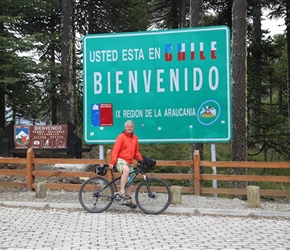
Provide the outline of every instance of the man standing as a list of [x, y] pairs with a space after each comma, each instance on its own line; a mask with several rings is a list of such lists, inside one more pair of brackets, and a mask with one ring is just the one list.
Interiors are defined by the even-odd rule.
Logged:
[[136, 208], [136, 204], [132, 203], [131, 192], [131, 186], [129, 186], [125, 193], [125, 186], [130, 172], [133, 171], [134, 166], [132, 165], [134, 159], [141, 161], [142, 157], [139, 151], [139, 146], [138, 137], [133, 133], [134, 129], [134, 124], [132, 120], [127, 120], [124, 125], [125, 130], [117, 136], [115, 144], [112, 151], [112, 159], [110, 165], [111, 170], [115, 164], [117, 169], [121, 174], [122, 172], [121, 181], [119, 195], [126, 200], [125, 204], [131, 208]]

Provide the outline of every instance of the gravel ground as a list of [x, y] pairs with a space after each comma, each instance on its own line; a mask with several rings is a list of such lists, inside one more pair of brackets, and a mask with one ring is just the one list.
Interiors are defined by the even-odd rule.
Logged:
[[[247, 201], [241, 200], [237, 198], [231, 199], [223, 198], [198, 196], [190, 195], [183, 195], [181, 204], [171, 204], [171, 207], [196, 208], [219, 209], [246, 210], [266, 211], [281, 212], [290, 212], [290, 198], [285, 198], [274, 201], [265, 200], [261, 200], [261, 208], [248, 208]], [[35, 198], [35, 192], [23, 189], [13, 188], [8, 188], [0, 187], [0, 201], [34, 202], [62, 203], [79, 203], [78, 198], [78, 191], [65, 191], [47, 190], [46, 198]]]

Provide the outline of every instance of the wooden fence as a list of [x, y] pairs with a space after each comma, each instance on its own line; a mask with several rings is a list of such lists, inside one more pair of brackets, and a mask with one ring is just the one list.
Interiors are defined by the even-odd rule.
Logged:
[[[178, 180], [186, 182], [187, 186], [182, 186], [182, 193], [190, 193], [199, 196], [205, 194], [241, 195], [247, 195], [247, 189], [221, 188], [205, 187], [204, 184], [207, 181], [214, 181], [212, 180], [227, 182], [236, 181], [255, 182], [290, 183], [290, 176], [248, 175], [218, 174], [225, 171], [217, 171], [217, 174], [211, 173], [214, 166], [217, 170], [238, 168], [253, 169], [279, 169], [277, 170], [288, 169], [290, 173], [290, 162], [243, 162], [221, 161], [201, 161], [199, 151], [194, 151], [194, 160], [177, 160], [173, 161], [157, 160], [157, 168], [161, 167], [190, 168], [194, 170], [192, 174], [170, 173], [148, 173], [148, 177], [155, 177], [170, 180]], [[111, 152], [109, 149], [105, 160], [90, 159], [74, 159], [52, 158], [36, 158], [33, 149], [28, 149], [26, 158], [0, 158], [0, 163], [5, 164], [26, 164], [26, 170], [12, 169], [0, 169], [0, 175], [15, 176], [25, 176], [26, 182], [0, 182], [0, 186], [11, 187], [26, 188], [30, 190], [35, 190], [37, 178], [41, 177], [45, 179], [47, 189], [79, 190], [80, 184], [52, 183], [48, 183], [49, 177], [64, 177], [68, 178], [81, 177], [91, 177], [97, 175], [92, 172], [77, 172], [49, 171], [38, 171], [36, 166], [43, 164], [101, 164], [110, 162], [111, 156]], [[286, 197], [290, 197], [290, 190], [287, 189], [283, 190], [260, 190], [261, 196]], [[204, 173], [201, 173], [201, 169], [205, 169]], [[106, 178], [110, 179], [109, 172]], [[209, 172], [211, 174], [205, 174]]]

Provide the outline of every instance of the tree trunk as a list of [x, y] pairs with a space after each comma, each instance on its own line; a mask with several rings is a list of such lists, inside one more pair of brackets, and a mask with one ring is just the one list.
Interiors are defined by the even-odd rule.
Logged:
[[171, 26], [174, 30], [175, 29], [179, 28], [178, 10], [178, 2], [177, 0], [173, 0], [172, 2], [171, 0]]
[[[50, 78], [51, 80], [49, 92], [50, 94], [51, 118], [51, 122], [54, 126], [55, 125], [58, 123], [57, 114], [58, 99], [57, 98], [57, 86], [59, 83], [57, 79], [57, 77], [53, 70], [50, 73]], [[50, 64], [53, 69], [55, 66], [55, 46], [53, 45], [51, 45], [50, 52]]]
[[260, 126], [259, 126], [261, 118], [261, 92], [262, 78], [261, 74], [262, 68], [262, 56], [260, 46], [261, 48], [261, 39], [262, 35], [261, 26], [261, 18], [262, 14], [261, 9], [261, 0], [253, 0], [253, 24], [252, 47], [252, 57], [254, 62], [253, 69], [253, 93], [252, 118], [251, 120], [253, 120], [252, 133], [255, 135], [259, 134], [260, 130]]
[[[0, 89], [0, 135], [5, 131], [6, 127], [5, 120], [6, 122], [5, 115], [5, 83], [1, 82]], [[0, 34], [2, 34], [4, 29], [4, 23], [2, 22], [0, 22]], [[3, 55], [1, 55], [0, 60], [1, 65], [5, 64], [4, 63], [3, 59]], [[1, 70], [0, 70], [0, 75], [2, 81], [3, 79], [4, 72]]]
[[4, 89], [1, 85], [0, 87], [0, 135], [5, 131], [6, 127], [5, 124], [6, 126], [5, 111], [5, 98]]
[[74, 44], [73, 37], [73, 8], [74, 0], [61, 0], [61, 11], [62, 15], [61, 34], [61, 52], [62, 50], [61, 57], [62, 70], [61, 79], [61, 103], [62, 115], [61, 120], [62, 124], [66, 124], [68, 120], [74, 123], [73, 119], [74, 93], [75, 88], [73, 82], [73, 48]]
[[180, 0], [180, 28], [185, 28], [186, 26], [186, 0]]
[[[202, 8], [203, 4], [203, 0], [191, 0], [190, 4], [191, 10], [190, 11], [191, 19], [190, 17], [191, 23], [191, 27], [195, 27], [202, 26], [203, 20], [203, 10]], [[191, 145], [192, 160], [194, 156], [193, 155], [195, 150], [199, 150], [200, 154], [200, 159], [203, 160], [204, 160], [204, 144], [202, 143], [196, 143], [194, 144]], [[202, 168], [201, 170], [202, 174], [204, 172], [204, 168]]]
[[202, 26], [203, 24], [203, 12], [202, 8], [203, 4], [203, 0], [190, 0], [190, 25], [191, 27], [195, 27]]
[[[246, 71], [246, 46], [247, 24], [246, 20], [247, 14], [247, 0], [233, 0], [233, 16], [232, 59], [233, 57], [232, 64], [233, 91], [233, 130], [232, 153], [232, 161], [246, 161], [247, 157], [247, 149], [246, 112], [247, 114], [246, 101], [247, 78]], [[246, 188], [246, 182], [240, 182], [236, 181], [233, 183], [233, 187], [238, 188]], [[234, 168], [233, 170], [234, 174], [242, 175], [246, 173], [246, 170], [243, 168]]]
[[287, 109], [288, 115], [288, 130], [290, 133], [290, 2], [288, 1], [286, 1], [286, 28], [287, 46], [287, 51], [288, 71], [287, 69], [288, 75], [287, 80], [288, 98], [288, 105]]

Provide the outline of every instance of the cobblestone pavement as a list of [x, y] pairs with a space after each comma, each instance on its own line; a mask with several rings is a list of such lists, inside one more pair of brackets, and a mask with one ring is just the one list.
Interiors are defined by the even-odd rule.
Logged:
[[290, 249], [290, 219], [286, 217], [252, 217], [200, 215], [188, 213], [166, 213], [158, 215], [147, 215], [138, 211], [109, 209], [111, 210], [100, 214], [92, 214], [80, 209], [72, 209], [38, 208], [13, 206], [0, 206], [0, 249], [40, 249], [44, 250], [53, 249], [74, 249], [78, 250], [87, 249], [109, 250], [118, 249], [135, 250], [152, 249], [179, 249], [183, 250], [190, 249], [251, 249], [255, 250], [264, 249], [282, 250]]

